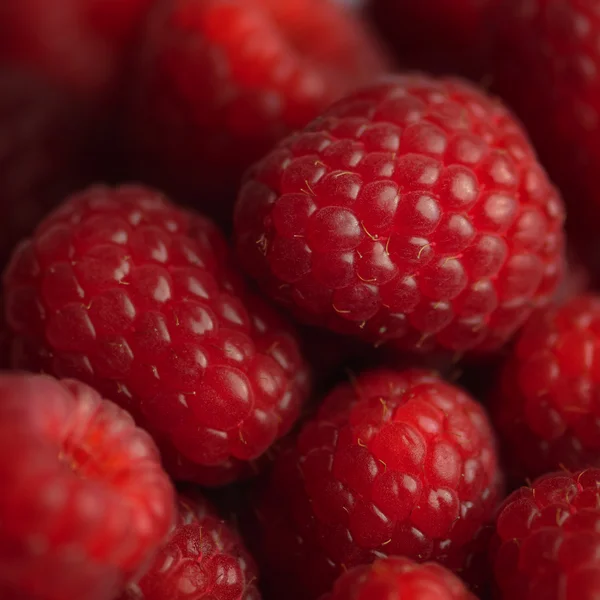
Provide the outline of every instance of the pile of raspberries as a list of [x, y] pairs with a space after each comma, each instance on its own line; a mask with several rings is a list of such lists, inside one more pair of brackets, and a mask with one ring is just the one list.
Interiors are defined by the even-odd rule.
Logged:
[[600, 591], [600, 3], [588, 0], [0, 0], [0, 600], [599, 600]]

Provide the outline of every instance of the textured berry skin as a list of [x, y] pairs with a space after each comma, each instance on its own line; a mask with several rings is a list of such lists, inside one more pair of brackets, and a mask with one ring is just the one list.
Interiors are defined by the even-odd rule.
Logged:
[[416, 68], [436, 73], [459, 74], [478, 78], [485, 74], [488, 67], [485, 62], [492, 39], [487, 17], [489, 9], [497, 4], [502, 4], [497, 0], [421, 0], [417, 2], [393, 0], [372, 0], [367, 3], [368, 14], [385, 40], [395, 52], [399, 63], [405, 68]]
[[104, 96], [112, 91], [121, 73], [125, 59], [124, 54], [133, 40], [134, 35], [152, 0], [3, 0], [0, 6], [0, 62], [40, 73], [75, 93], [93, 97]]
[[45, 80], [9, 69], [0, 69], [0, 210], [3, 216], [0, 231], [0, 265], [4, 266], [15, 244], [31, 232], [47, 211], [75, 187], [82, 170], [78, 157], [86, 124], [86, 118], [68, 98]]
[[376, 561], [373, 565], [357, 567], [341, 576], [336, 583], [331, 594], [325, 595], [321, 600], [425, 600], [429, 598], [439, 600], [476, 600], [475, 596], [470, 593], [460, 579], [440, 565], [435, 563], [418, 564], [404, 557], [393, 557]]
[[569, 224], [574, 226], [576, 242], [589, 237], [596, 241], [595, 219], [600, 215], [600, 196], [597, 183], [597, 174], [600, 166], [600, 47], [597, 42], [600, 31], [600, 14], [595, 2], [587, 0], [509, 0], [500, 4], [494, 22], [496, 26], [495, 89], [510, 101], [529, 132], [552, 179], [561, 187], [570, 210]]
[[71, 380], [57, 381], [47, 376], [0, 374], [0, 477], [4, 485], [0, 500], [0, 585], [11, 592], [2, 599], [69, 600], [112, 600], [129, 577], [137, 576], [158, 549], [172, 526], [175, 516], [174, 490], [161, 465], [158, 450], [148, 434], [135, 426], [131, 416], [84, 384]]
[[533, 477], [563, 467], [577, 469], [592, 465], [600, 466], [600, 410], [597, 387], [600, 382], [600, 296], [578, 296], [559, 308], [548, 309], [532, 318], [524, 328], [501, 375], [493, 403], [494, 424], [500, 433], [510, 465], [520, 476]]
[[139, 58], [131, 108], [132, 152], [136, 155], [140, 176], [207, 213], [229, 222], [232, 203], [243, 171], [272, 147], [275, 142], [288, 133], [305, 125], [331, 103], [358, 85], [384, 72], [385, 64], [373, 39], [358, 18], [332, 0], [168, 0], [157, 7], [149, 22]]
[[256, 505], [260, 539], [256, 554], [263, 562], [261, 573], [274, 597], [311, 599], [330, 590], [336, 577], [344, 570], [390, 555], [399, 554], [418, 561], [437, 560], [457, 572], [468, 570], [473, 554], [483, 549], [473, 539], [485, 523], [491, 520], [499, 489], [499, 478], [493, 434], [483, 409], [461, 390], [444, 382], [431, 372], [414, 370], [400, 372], [380, 370], [364, 374], [351, 384], [341, 384], [327, 397], [315, 418], [304, 426], [295, 445], [283, 450]]
[[162, 548], [149, 570], [139, 582], [131, 586], [119, 600], [261, 600], [257, 587], [257, 571], [253, 560], [245, 548], [237, 533], [225, 522], [218, 517], [210, 505], [202, 498], [197, 495], [193, 497], [179, 495], [179, 519], [168, 541]]
[[303, 131], [286, 139], [252, 169], [240, 193], [236, 211], [236, 236], [240, 256], [247, 269], [270, 294], [305, 319], [379, 344], [390, 341], [409, 349], [438, 345], [455, 350], [493, 350], [505, 343], [536, 307], [546, 304], [554, 292], [563, 267], [562, 202], [545, 175], [521, 129], [503, 106], [463, 81], [410, 75], [396, 77], [354, 93], [333, 106]]
[[600, 595], [600, 470], [591, 468], [575, 473], [556, 473], [543, 476], [530, 487], [519, 489], [506, 499], [497, 518], [496, 533], [491, 545], [498, 599], [506, 600], [593, 600]]
[[280, 436], [287, 432], [296, 418], [307, 389], [307, 374], [293, 331], [260, 300], [249, 294], [234, 269], [228, 263], [228, 250], [220, 233], [208, 219], [176, 207], [154, 190], [128, 185], [114, 189], [98, 186], [71, 197], [39, 226], [32, 238], [17, 248], [3, 280], [7, 323], [13, 335], [11, 358], [13, 367], [75, 377], [90, 384], [129, 411], [157, 440], [174, 478], [194, 480], [207, 485], [221, 484], [237, 478]]

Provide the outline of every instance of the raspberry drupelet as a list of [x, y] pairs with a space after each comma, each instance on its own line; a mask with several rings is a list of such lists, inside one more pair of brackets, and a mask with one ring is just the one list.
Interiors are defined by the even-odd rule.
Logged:
[[375, 40], [356, 16], [332, 0], [168, 0], [157, 4], [148, 22], [136, 63], [130, 107], [130, 150], [140, 177], [157, 185], [172, 195], [229, 224], [237, 187], [244, 170], [273, 146], [281, 137], [305, 125], [331, 103], [355, 87], [384, 72], [387, 64]]
[[524, 328], [501, 375], [492, 403], [493, 422], [499, 432], [508, 464], [516, 477], [535, 477], [563, 466], [573, 470], [592, 465], [600, 466], [600, 410], [597, 387], [600, 383], [600, 296], [577, 296], [561, 307], [548, 309], [533, 317]]
[[308, 392], [308, 373], [293, 330], [261, 300], [249, 293], [230, 262], [224, 237], [208, 219], [174, 206], [155, 190], [137, 186], [106, 187], [96, 186], [72, 196], [40, 225], [31, 239], [19, 245], [4, 276], [5, 315], [12, 337], [11, 359], [13, 367], [79, 378], [130, 411], [158, 442], [172, 477], [215, 486], [234, 480], [250, 469], [248, 462], [259, 457], [278, 438], [290, 429]]
[[0, 498], [0, 586], [5, 600], [112, 600], [130, 578], [140, 576], [168, 534], [175, 518], [174, 490], [161, 465], [158, 450], [148, 434], [137, 427], [129, 414], [84, 384], [71, 380], [57, 381], [47, 376], [0, 374], [0, 479], [3, 483]]
[[496, 532], [491, 545], [491, 555], [495, 569], [496, 598], [504, 600], [593, 600], [600, 596], [600, 470], [592, 468], [570, 474], [564, 472], [544, 475], [530, 486], [519, 489], [506, 499], [497, 517]]
[[231, 526], [219, 518], [211, 506], [199, 494], [189, 495], [180, 495], [178, 500], [179, 514], [177, 523], [168, 540], [159, 552], [147, 573], [137, 583], [130, 586], [118, 600], [260, 600], [257, 571], [253, 560], [245, 548], [241, 539]]
[[378, 560], [372, 565], [357, 567], [341, 576], [337, 581], [331, 594], [326, 595], [320, 600], [476, 600], [475, 596], [468, 590], [460, 579], [443, 567], [435, 563], [418, 564], [404, 557], [391, 557], [386, 559]]
[[449, 79], [436, 80], [423, 75], [405, 75], [363, 89], [338, 102], [304, 130], [287, 138], [250, 170], [236, 205], [235, 227], [239, 255], [249, 273], [258, 280], [269, 295], [290, 308], [302, 319], [379, 344], [389, 342], [406, 349], [448, 348], [454, 351], [490, 352], [502, 346], [526, 320], [534, 308], [548, 304], [559, 282], [564, 260], [563, 207], [524, 134], [506, 108], [467, 83]]
[[434, 560], [472, 579], [471, 563], [487, 541], [484, 525], [491, 521], [500, 489], [494, 437], [483, 409], [462, 390], [442, 381], [437, 375], [422, 370], [394, 371], [381, 370], [365, 373], [351, 383], [340, 385], [326, 398], [316, 417], [304, 426], [295, 444], [283, 450], [255, 504], [257, 531], [247, 539], [254, 538], [263, 580], [274, 597], [312, 599], [330, 590], [336, 577], [344, 570], [390, 555], [402, 555], [420, 562]]

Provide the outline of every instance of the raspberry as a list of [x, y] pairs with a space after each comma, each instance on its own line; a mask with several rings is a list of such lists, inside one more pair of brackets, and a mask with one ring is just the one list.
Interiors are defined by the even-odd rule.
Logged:
[[477, 600], [457, 577], [438, 564], [434, 563], [419, 564], [399, 556], [376, 561], [373, 565], [357, 567], [339, 578], [332, 593], [326, 596], [321, 600], [391, 600], [395, 599], [410, 600], [425, 600], [429, 598], [439, 600]]
[[517, 490], [504, 502], [497, 519], [495, 539], [492, 544], [492, 556], [494, 563], [499, 600], [592, 600], [600, 595], [600, 514], [598, 490], [600, 483], [600, 470], [594, 468], [574, 473], [557, 473], [543, 476], [530, 487]]
[[302, 127], [328, 105], [355, 86], [383, 72], [385, 65], [375, 43], [358, 19], [331, 0], [170, 0], [157, 7], [149, 22], [139, 58], [131, 109], [131, 146], [140, 176], [224, 221], [230, 221], [230, 211], [241, 175], [246, 168], [271, 148], [274, 142], [292, 130]]
[[[591, 226], [591, 237], [596, 240], [595, 221], [589, 223], [589, 215], [597, 217], [600, 212], [600, 196], [598, 192], [597, 175], [600, 164], [600, 127], [598, 119], [600, 112], [600, 46], [596, 43], [600, 32], [600, 15], [594, 2], [587, 0], [509, 0], [499, 4], [496, 25], [495, 88], [510, 101], [525, 124], [553, 180], [561, 186], [572, 213], [569, 220], [578, 228]], [[574, 238], [581, 237], [581, 232], [576, 230]], [[581, 220], [582, 213], [586, 215], [588, 222]]]
[[177, 524], [149, 570], [140, 581], [129, 588], [119, 600], [207, 600], [260, 600], [260, 595], [257, 588], [257, 575], [254, 563], [236, 532], [219, 518], [208, 503], [197, 495], [193, 497], [179, 495], [179, 516]]
[[304, 426], [295, 445], [282, 451], [255, 508], [260, 531], [248, 537], [258, 539], [257, 556], [264, 562], [262, 574], [275, 597], [311, 599], [331, 589], [334, 580], [344, 569], [373, 562], [377, 558], [398, 554], [419, 561], [436, 560], [456, 571], [468, 570], [474, 554], [481, 551], [481, 535], [471, 542], [484, 524], [491, 519], [499, 490], [499, 478], [493, 434], [483, 409], [462, 391], [426, 371], [412, 370], [401, 372], [381, 370], [361, 375], [354, 383], [340, 385], [328, 396], [314, 419]]
[[503, 3], [496, 0], [425, 0], [403, 2], [398, 0], [372, 0], [367, 4], [369, 15], [386, 41], [396, 53], [399, 61], [405, 67], [424, 69], [429, 72], [454, 74], [458, 73], [476, 78], [486, 74], [488, 67], [485, 60], [489, 55], [489, 47], [492, 40], [487, 17], [490, 8]]
[[334, 105], [303, 131], [286, 139], [251, 170], [239, 196], [235, 217], [238, 251], [248, 271], [262, 283], [264, 289], [303, 319], [380, 344], [389, 341], [408, 349], [439, 346], [457, 350], [491, 351], [505, 343], [537, 306], [545, 305], [554, 293], [563, 264], [563, 206], [518, 125], [503, 107], [466, 83], [448, 79], [436, 80], [420, 75], [407, 75], [363, 89]]
[[0, 62], [41, 73], [70, 90], [88, 97], [105, 96], [112, 92], [123, 69], [125, 60], [124, 53], [133, 41], [135, 32], [152, 0], [3, 0], [0, 4]]
[[4, 293], [7, 322], [13, 336], [11, 358], [13, 367], [79, 378], [128, 410], [157, 439], [174, 478], [194, 480], [209, 486], [234, 480], [250, 469], [247, 461], [255, 459], [292, 426], [307, 390], [307, 374], [293, 331], [269, 308], [249, 293], [229, 263], [225, 241], [212, 223], [199, 215], [179, 209], [151, 189], [129, 185], [114, 189], [98, 186], [74, 195], [40, 225], [33, 237], [17, 249], [4, 277]]
[[85, 385], [71, 380], [56, 381], [47, 376], [1, 374], [0, 379], [0, 477], [4, 487], [0, 498], [0, 586], [11, 592], [5, 599], [66, 600], [112, 600], [127, 578], [138, 575], [168, 533], [174, 519], [174, 493], [167, 476], [161, 468], [158, 450], [146, 432], [136, 428], [131, 416]]
[[24, 236], [29, 234], [47, 211], [75, 186], [81, 170], [77, 156], [81, 149], [86, 118], [58, 89], [42, 79], [6, 69], [0, 69], [0, 209], [2, 213], [2, 227], [0, 231], [0, 266], [4, 266], [15, 244]]
[[570, 469], [576, 469], [591, 465], [600, 466], [600, 406], [597, 401], [597, 386], [600, 382], [600, 296], [578, 296], [561, 307], [549, 309], [531, 319], [525, 327], [502, 373], [493, 406], [494, 422], [504, 443], [508, 461], [518, 475], [532, 477], [557, 469], [562, 465]]

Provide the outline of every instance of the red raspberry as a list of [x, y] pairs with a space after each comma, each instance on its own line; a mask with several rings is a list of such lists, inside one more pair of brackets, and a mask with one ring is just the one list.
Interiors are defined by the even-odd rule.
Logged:
[[301, 133], [289, 137], [252, 169], [240, 194], [236, 210], [237, 247], [248, 271], [259, 280], [270, 295], [291, 308], [302, 318], [379, 344], [390, 340], [408, 349], [437, 345], [459, 351], [496, 349], [506, 342], [536, 307], [547, 303], [556, 289], [563, 261], [563, 204], [536, 159], [521, 129], [503, 107], [468, 84], [455, 80], [437, 80], [409, 74], [363, 89], [334, 105]]
[[[597, 42], [600, 32], [600, 14], [594, 1], [586, 0], [508, 0], [498, 4], [498, 13], [494, 21], [497, 27], [496, 78], [495, 88], [511, 102], [524, 122], [553, 180], [559, 184], [575, 216], [584, 207], [596, 217], [600, 214], [600, 196], [597, 179], [600, 162], [600, 46]], [[597, 239], [595, 222], [582, 224], [592, 226], [591, 237]], [[580, 228], [580, 214], [570, 220]]]
[[158, 549], [174, 521], [174, 493], [167, 476], [161, 468], [158, 450], [146, 432], [136, 428], [131, 416], [85, 385], [72, 380], [56, 381], [49, 377], [1, 374], [0, 379], [0, 478], [3, 484], [0, 499], [0, 585], [12, 592], [4, 600], [82, 600], [112, 600], [128, 577], [136, 576]]
[[497, 519], [496, 534], [491, 547], [499, 600], [593, 600], [600, 596], [600, 514], [598, 490], [600, 486], [600, 470], [594, 468], [572, 474], [558, 473], [543, 476], [530, 487], [519, 489], [506, 499]]
[[193, 497], [179, 496], [179, 518], [169, 540], [163, 547], [149, 570], [139, 582], [131, 586], [119, 600], [260, 600], [260, 595], [257, 588], [257, 574], [254, 562], [236, 532], [226, 523], [220, 519], [206, 501], [198, 496]]
[[4, 266], [15, 244], [25, 235], [29, 235], [44, 214], [75, 186], [81, 170], [80, 161], [77, 157], [81, 150], [86, 120], [83, 114], [54, 87], [41, 79], [5, 69], [0, 71], [0, 210], [2, 214], [2, 226], [0, 230], [0, 267]]
[[124, 52], [132, 42], [135, 32], [152, 0], [3, 0], [0, 4], [0, 62], [34, 70], [67, 87], [71, 90], [91, 97], [102, 96], [113, 90], [124, 65]]
[[481, 77], [489, 68], [485, 60], [489, 55], [489, 47], [491, 40], [487, 15], [490, 7], [502, 3], [497, 0], [425, 0], [413, 1], [391, 0], [372, 0], [367, 4], [369, 15], [404, 67], [424, 69], [429, 72], [454, 74], [458, 73], [474, 77]]
[[357, 18], [331, 0], [170, 0], [158, 6], [149, 23], [140, 56], [130, 119], [132, 125], [132, 146], [141, 175], [180, 198], [187, 199], [200, 209], [227, 221], [241, 175], [246, 168], [271, 148], [274, 142], [292, 130], [302, 127], [328, 105], [355, 86], [383, 72], [385, 64], [374, 41]]
[[128, 410], [158, 441], [173, 477], [194, 480], [211, 486], [235, 479], [281, 435], [291, 428], [307, 390], [307, 374], [292, 330], [264, 304], [249, 293], [229, 264], [225, 241], [211, 222], [193, 213], [178, 209], [156, 191], [141, 187], [125, 186], [115, 189], [96, 187], [74, 196], [39, 226], [32, 239], [19, 246], [4, 277], [4, 293], [7, 322], [13, 334], [12, 366], [75, 377], [90, 384]]
[[563, 465], [571, 470], [591, 465], [600, 466], [600, 408], [597, 387], [600, 382], [600, 296], [579, 296], [559, 308], [548, 309], [530, 320], [521, 334], [509, 360], [502, 373], [493, 404], [494, 422], [504, 442], [508, 461], [517, 475], [533, 477], [556, 469]]
[[419, 564], [399, 556], [376, 561], [373, 565], [357, 567], [341, 576], [335, 584], [333, 592], [325, 596], [322, 600], [427, 600], [428, 598], [438, 600], [477, 600], [457, 577], [438, 564], [434, 563]]
[[412, 370], [401, 372], [380, 370], [361, 375], [355, 382], [337, 387], [326, 399], [315, 418], [304, 427], [295, 445], [283, 451], [277, 460], [269, 481], [256, 506], [256, 514], [260, 523], [257, 554], [264, 562], [263, 575], [276, 597], [312, 599], [330, 589], [335, 579], [344, 569], [373, 562], [377, 558], [398, 554], [419, 561], [437, 560], [457, 572], [468, 568], [474, 552], [481, 551], [479, 543], [470, 543], [484, 524], [491, 519], [499, 490], [494, 437], [483, 409], [462, 391], [426, 371]]

